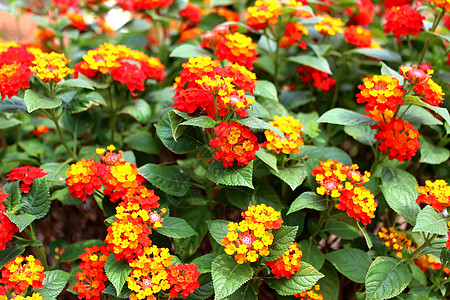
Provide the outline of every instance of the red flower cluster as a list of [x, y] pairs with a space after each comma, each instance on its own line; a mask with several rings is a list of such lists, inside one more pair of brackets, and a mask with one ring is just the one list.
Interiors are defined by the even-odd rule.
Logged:
[[346, 27], [344, 30], [344, 37], [349, 44], [354, 45], [359, 48], [378, 48], [379, 46], [374, 40], [371, 31], [365, 28], [360, 25], [351, 25], [353, 26]]
[[394, 37], [398, 37], [410, 35], [418, 35], [420, 31], [423, 26], [423, 20], [426, 18], [417, 11], [417, 7], [412, 7], [409, 5], [403, 5], [399, 6], [392, 7], [387, 11], [385, 15], [386, 23], [384, 24], [385, 28], [384, 33], [393, 32]]
[[298, 73], [303, 84], [308, 84], [312, 81], [312, 86], [323, 91], [328, 91], [334, 88], [336, 81], [335, 79], [330, 77], [329, 74], [316, 69], [305, 65], [301, 65], [294, 70]]
[[288, 250], [281, 257], [274, 261], [266, 262], [266, 265], [271, 268], [271, 273], [275, 275], [276, 279], [283, 277], [290, 278], [294, 274], [300, 269], [301, 262], [302, 252], [298, 247], [298, 243], [292, 243]]
[[50, 129], [49, 127], [42, 125], [39, 126], [33, 130], [28, 133], [31, 135], [33, 135], [39, 137], [43, 134], [47, 133]]
[[29, 88], [30, 86], [29, 80], [32, 74], [30, 68], [34, 59], [34, 55], [30, 53], [23, 47], [10, 47], [8, 50], [0, 53], [0, 99], [2, 100], [7, 97], [10, 98], [16, 95], [23, 88]]
[[3, 203], [9, 195], [10, 194], [4, 193], [3, 192], [1, 188], [0, 191], [0, 251], [5, 249], [6, 247], [6, 243], [12, 240], [13, 236], [17, 231], [18, 233], [18, 227], [10, 221], [10, 219], [5, 215], [6, 209], [5, 205]]
[[421, 84], [426, 83], [431, 77], [434, 72], [433, 69], [429, 68], [424, 69], [420, 65], [419, 68], [415, 65], [409, 66], [405, 65], [401, 65], [399, 69], [399, 73], [407, 80], [411, 82], [412, 84], [416, 83]]
[[22, 180], [22, 183], [19, 189], [25, 193], [29, 193], [30, 189], [31, 189], [30, 185], [32, 184], [34, 179], [39, 178], [41, 178], [49, 174], [44, 172], [43, 173], [43, 169], [37, 167], [27, 166], [22, 166], [24, 167], [20, 167], [11, 169], [12, 172], [7, 175], [7, 180], [18, 181]]
[[194, 292], [199, 286], [198, 277], [199, 279], [200, 274], [198, 271], [198, 267], [194, 264], [179, 264], [170, 266], [167, 271], [168, 275], [168, 283], [173, 286], [170, 291], [170, 297], [176, 297], [182, 291], [182, 297], [186, 299], [188, 295]]
[[418, 130], [414, 129], [412, 124], [401, 119], [397, 118], [392, 118], [387, 122], [381, 121], [381, 123], [371, 126], [372, 129], [377, 129], [378, 131], [374, 136], [376, 140], [380, 142], [379, 149], [384, 153], [388, 153], [390, 161], [396, 158], [402, 163], [404, 159], [410, 161], [412, 157], [416, 155], [417, 151], [420, 147], [419, 137], [420, 137]]
[[306, 50], [307, 46], [305, 41], [300, 41], [303, 36], [304, 35], [308, 35], [309, 33], [308, 29], [303, 25], [299, 23], [286, 23], [285, 28], [285, 32], [282, 37], [280, 41], [280, 47], [285, 48], [286, 48], [298, 42], [298, 44], [297, 44], [301, 49]]
[[111, 254], [107, 251], [105, 246], [98, 247], [94, 246], [91, 248], [85, 248], [84, 253], [79, 256], [82, 262], [79, 266], [80, 271], [76, 275], [77, 281], [73, 287], [73, 290], [78, 293], [78, 299], [99, 299], [104, 294], [105, 284], [108, 279], [103, 269], [107, 258]]
[[188, 2], [184, 9], [182, 9], [179, 13], [180, 17], [185, 21], [187, 27], [189, 28], [193, 27], [201, 22], [201, 7], [196, 4], [190, 1], [188, 1]]
[[117, 5], [119, 5], [122, 9], [127, 10], [133, 12], [141, 11], [151, 9], [166, 8], [173, 3], [173, 0], [117, 0]]
[[373, 2], [370, 0], [359, 0], [357, 1], [356, 2], [356, 13], [351, 16], [349, 22], [348, 20], [348, 25], [358, 25], [367, 26], [372, 23], [375, 9]]
[[93, 158], [87, 160], [83, 158], [81, 160], [71, 165], [69, 169], [66, 172], [66, 177], [65, 181], [69, 188], [69, 192], [72, 197], [76, 197], [84, 201], [87, 195], [91, 195], [94, 191], [102, 188], [102, 178], [107, 174], [107, 169], [105, 165], [98, 161], [95, 162]]
[[[191, 59], [182, 65], [183, 69], [180, 73], [180, 77], [176, 79], [175, 85], [174, 107], [178, 110], [190, 113], [196, 113], [205, 114], [212, 118], [216, 117], [215, 111], [217, 110], [217, 115], [222, 117], [231, 112], [243, 117], [247, 116], [247, 110], [254, 101], [245, 96], [245, 92], [254, 93], [256, 82], [256, 75], [243, 66], [235, 64], [220, 67], [219, 61], [215, 61], [208, 57], [197, 57]], [[216, 97], [217, 107], [214, 104], [214, 97]]]
[[444, 207], [450, 207], [450, 188], [445, 180], [440, 179], [433, 182], [427, 179], [424, 186], [415, 187], [420, 193], [416, 201], [418, 203], [425, 203], [431, 205], [436, 211], [441, 212]]
[[431, 105], [435, 106], [439, 106], [440, 103], [444, 101], [443, 95], [445, 95], [442, 90], [442, 87], [437, 84], [430, 78], [424, 83], [419, 83], [415, 85], [414, 85], [413, 89], [417, 96], [418, 95], [421, 99], [422, 97], [423, 101]]
[[216, 138], [210, 140], [209, 144], [214, 148], [219, 148], [215, 153], [214, 158], [219, 161], [223, 161], [223, 166], [227, 168], [233, 165], [235, 160], [239, 166], [244, 166], [250, 163], [250, 161], [255, 159], [255, 154], [259, 147], [256, 135], [247, 127], [235, 122], [230, 123], [222, 121], [214, 130]]

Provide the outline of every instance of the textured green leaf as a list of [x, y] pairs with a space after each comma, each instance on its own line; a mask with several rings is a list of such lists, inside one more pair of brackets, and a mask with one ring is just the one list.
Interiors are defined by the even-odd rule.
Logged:
[[301, 64], [301, 65], [305, 65], [329, 74], [332, 74], [328, 61], [323, 57], [319, 57], [310, 55], [301, 55], [289, 58], [290, 61]]
[[209, 232], [215, 241], [219, 244], [220, 244], [222, 239], [227, 235], [228, 231], [228, 225], [229, 221], [223, 220], [211, 220], [207, 222]]
[[294, 190], [303, 183], [303, 182], [307, 175], [307, 171], [305, 167], [302, 165], [295, 165], [291, 167], [283, 167], [279, 168], [278, 172], [275, 171], [271, 169], [271, 173], [279, 178], [283, 181], [290, 186], [291, 189]]
[[410, 95], [406, 95], [408, 96], [405, 96], [405, 104], [413, 104], [428, 108], [429, 109], [438, 114], [443, 118], [444, 118], [446, 122], [450, 125], [450, 116], [448, 110], [445, 108], [440, 107], [431, 105], [422, 101], [419, 97]]
[[368, 146], [373, 145], [377, 142], [374, 137], [376, 130], [370, 128], [370, 126], [366, 126], [358, 125], [355, 126], [351, 125], [346, 125], [344, 128], [344, 132], [352, 137], [357, 141], [363, 144]]
[[128, 299], [132, 292], [128, 289], [126, 285], [123, 287], [121, 293], [117, 297], [118, 294], [114, 286], [108, 282], [106, 283], [106, 287], [103, 291], [105, 294], [113, 296], [108, 298], [115, 299]]
[[114, 254], [112, 254], [106, 259], [104, 269], [105, 269], [105, 273], [109, 280], [113, 285], [117, 292], [117, 296], [119, 296], [126, 281], [126, 279], [130, 274], [132, 269], [126, 261], [120, 261], [122, 262], [117, 261]]
[[356, 48], [358, 49], [353, 49], [348, 52], [351, 53], [357, 53], [361, 54], [386, 61], [397, 61], [395, 62], [401, 61], [401, 56], [398, 54], [392, 51], [385, 49], [364, 48]]
[[20, 255], [24, 252], [25, 248], [23, 247], [19, 247], [13, 246], [15, 247], [7, 248], [5, 249], [0, 251], [0, 269], [2, 269], [5, 265], [16, 257]]
[[245, 186], [253, 189], [252, 179], [253, 169], [253, 160], [248, 165], [241, 167], [237, 166], [233, 166], [225, 168], [221, 162], [214, 160], [211, 164], [206, 174], [206, 177], [213, 182], [229, 186]]
[[119, 114], [127, 114], [133, 117], [134, 119], [143, 124], [148, 123], [151, 117], [151, 110], [150, 106], [146, 101], [141, 99], [136, 100], [129, 103], [119, 111]]
[[369, 269], [365, 280], [367, 299], [370, 300], [377, 300], [388, 299], [396, 296], [402, 292], [408, 285], [411, 279], [411, 273], [401, 260], [387, 257], [378, 257], [371, 265]]
[[219, 254], [215, 253], [210, 253], [201, 256], [193, 260], [191, 263], [195, 264], [198, 268], [198, 271], [201, 273], [211, 272], [212, 264], [213, 261], [217, 256]]
[[[398, 115], [402, 115], [403, 113], [403, 118], [409, 121], [415, 125], [422, 125], [420, 124], [427, 125], [441, 125], [444, 123], [443, 122], [435, 117], [430, 111], [425, 108], [421, 106], [414, 105], [409, 107], [409, 105], [402, 105], [399, 110]], [[408, 106], [409, 108], [405, 113], [405, 111]]]
[[247, 118], [241, 119], [240, 118], [239, 123], [253, 129], [261, 129], [274, 131], [276, 133], [280, 136], [284, 138], [284, 134], [277, 128], [262, 120], [254, 117], [249, 117]]
[[37, 219], [41, 219], [47, 214], [50, 209], [50, 204], [51, 202], [49, 192], [49, 188], [45, 178], [38, 178], [34, 179], [29, 193], [23, 195], [21, 199], [19, 204], [21, 205], [20, 212], [23, 214], [28, 214], [32, 215]]
[[324, 275], [318, 271], [312, 266], [306, 262], [302, 262], [299, 271], [293, 275], [288, 279], [283, 277], [278, 279], [268, 279], [266, 280], [269, 286], [273, 289], [279, 294], [283, 296], [293, 295], [307, 290], [311, 288], [316, 284], [318, 280], [324, 277]]
[[206, 116], [201, 116], [199, 117], [193, 118], [183, 122], [179, 125], [181, 125], [188, 126], [186, 125], [194, 126], [202, 128], [214, 128], [216, 124], [215, 120]]
[[[333, 266], [326, 262], [319, 271], [326, 276], [319, 280], [317, 284], [320, 285], [320, 293], [323, 293], [324, 299], [333, 300], [338, 300], [340, 288], [340, 281], [336, 271]], [[302, 258], [303, 260], [303, 255]]]
[[58, 98], [51, 99], [45, 96], [39, 94], [28, 88], [25, 92], [24, 99], [25, 105], [26, 103], [27, 111], [30, 113], [38, 109], [47, 109], [56, 108], [62, 105], [62, 100]]
[[65, 80], [65, 81], [58, 84], [58, 88], [73, 88], [71, 87], [82, 88], [87, 89], [94, 90], [93, 86], [88, 82], [80, 78], [76, 78], [78, 79], [71, 79]]
[[172, 217], [165, 217], [162, 223], [162, 227], [157, 228], [156, 231], [161, 234], [169, 237], [176, 238], [185, 238], [198, 234], [184, 219]]
[[448, 235], [448, 228], [447, 224], [448, 220], [442, 215], [444, 214], [437, 212], [432, 206], [428, 205], [419, 212], [417, 216], [416, 223], [412, 231], [415, 232], [423, 232], [436, 234], [441, 235]]
[[198, 288], [194, 290], [194, 292], [188, 295], [187, 299], [190, 300], [205, 300], [209, 298], [214, 293], [214, 289], [212, 279], [212, 277], [210, 273], [205, 273], [207, 274], [201, 274], [201, 275], [198, 280], [199, 284]]
[[233, 257], [226, 254], [222, 254], [215, 258], [212, 264], [212, 275], [215, 294], [215, 299], [222, 299], [232, 294], [244, 284], [252, 278], [253, 273], [253, 269], [247, 264], [238, 264]]
[[27, 111], [27, 108], [23, 99], [19, 97], [15, 96], [14, 96], [10, 98], [11, 99], [6, 98], [2, 101], [0, 101], [0, 112], [6, 112], [13, 113]]
[[178, 46], [170, 53], [169, 57], [188, 58], [202, 56], [210, 56], [211, 54], [210, 52], [200, 47], [188, 44], [184, 44], [179, 46]]
[[420, 162], [430, 164], [440, 164], [448, 160], [450, 156], [450, 152], [447, 148], [439, 147], [435, 145], [425, 137], [421, 137], [420, 142], [421, 142], [420, 153], [421, 154], [420, 158]]
[[182, 134], [186, 128], [186, 126], [180, 126], [183, 121], [183, 117], [181, 116], [179, 111], [171, 110], [168, 114], [172, 136], [174, 140], [175, 141], [179, 140], [178, 139]]
[[224, 299], [225, 300], [258, 300], [257, 295], [251, 283], [249, 282], [248, 282], [242, 286], [232, 294]]
[[261, 147], [260, 148], [257, 152], [256, 150], [256, 157], [257, 157], [266, 164], [270, 167], [275, 171], [278, 172], [277, 161], [275, 154]]
[[269, 246], [270, 254], [266, 257], [264, 257], [264, 261], [274, 261], [280, 257], [288, 250], [290, 246], [294, 241], [298, 228], [293, 226], [287, 226], [283, 225], [278, 229], [272, 231], [274, 238], [273, 242], [271, 246]]
[[183, 170], [177, 166], [168, 166], [153, 164], [149, 163], [139, 168], [139, 174], [149, 181], [153, 185], [159, 189], [171, 195], [176, 196], [182, 196], [186, 194], [190, 189], [191, 183], [189, 176], [183, 172]]
[[396, 212], [406, 219], [409, 224], [414, 225], [420, 209], [419, 205], [415, 202], [419, 193], [416, 189], [418, 185], [417, 181], [414, 176], [403, 170], [396, 168], [384, 168], [382, 176], [382, 181], [383, 185], [381, 187], [382, 192], [389, 206]]
[[342, 238], [343, 239], [348, 239], [352, 240], [358, 237], [359, 236], [359, 232], [358, 228], [346, 223], [333, 220], [330, 220], [325, 223], [325, 225], [321, 231], [326, 232], [328, 232]]
[[149, 154], [159, 154], [160, 152], [160, 143], [155, 140], [148, 132], [138, 132], [136, 133], [126, 137], [123, 141], [127, 144], [134, 150], [140, 151]]
[[60, 182], [60, 185], [66, 186], [65, 185], [64, 181], [66, 177], [66, 175], [65, 174], [69, 167], [70, 166], [66, 163], [48, 163], [41, 165], [41, 167], [48, 175], [44, 178], [48, 181]]
[[309, 240], [304, 240], [299, 243], [299, 248], [302, 252], [302, 262], [306, 262], [310, 264], [316, 269], [321, 269], [324, 262], [325, 258], [324, 254], [318, 249], [317, 245], [308, 239]]
[[323, 196], [313, 192], [305, 192], [301, 194], [292, 202], [292, 203], [287, 214], [291, 214], [292, 213], [300, 210], [306, 208], [322, 211], [326, 210], [328, 207], [328, 200], [324, 197]]
[[264, 97], [274, 101], [278, 101], [278, 94], [275, 86], [272, 82], [265, 80], [258, 80], [258, 83], [256, 84], [255, 95], [258, 96]]
[[328, 253], [325, 257], [339, 272], [351, 280], [360, 283], [364, 283], [366, 277], [367, 271], [371, 265], [372, 261], [365, 251], [361, 251], [363, 250], [348, 248], [350, 249], [342, 249]]
[[6, 211], [10, 212], [12, 211], [19, 205], [21, 196], [19, 185], [19, 182], [9, 182], [3, 186], [2, 189], [3, 193], [8, 194], [9, 194], [5, 201], [2, 203], [5, 205]]
[[23, 123], [19, 120], [14, 118], [4, 118], [0, 117], [0, 129], [6, 129], [14, 127], [22, 124]]
[[303, 160], [304, 156], [308, 156], [307, 164], [312, 167], [315, 165], [319, 165], [320, 161], [326, 161], [329, 159], [336, 160], [340, 162], [345, 165], [352, 165], [352, 161], [349, 155], [344, 151], [338, 148], [334, 147], [325, 147], [305, 146], [300, 147], [300, 155], [292, 155], [294, 159], [298, 159]]
[[99, 246], [104, 245], [104, 243], [102, 240], [92, 239], [91, 240], [87, 240], [75, 243], [68, 246], [66, 248], [61, 256], [59, 262], [69, 262], [77, 260], [79, 257], [79, 255], [83, 254], [86, 247]]
[[51, 271], [45, 271], [44, 273], [46, 276], [42, 283], [44, 287], [40, 289], [34, 290], [38, 293], [45, 299], [56, 299], [58, 295], [59, 295], [66, 285], [71, 275], [67, 272], [60, 270], [53, 270]]
[[88, 110], [90, 108], [95, 106], [106, 105], [106, 103], [104, 99], [100, 93], [96, 91], [91, 91], [81, 90], [75, 94], [67, 109], [68, 112], [73, 114]]
[[88, 83], [94, 87], [98, 89], [105, 89], [110, 85], [109, 83], [101, 82], [100, 80], [96, 80], [92, 78], [90, 78], [80, 73], [79, 75], [78, 73], [78, 78], [79, 78], [83, 80]]
[[404, 77], [401, 75], [396, 71], [392, 69], [383, 62], [381, 62], [381, 74], [386, 74], [390, 76], [398, 79], [400, 85], [403, 85], [404, 81]]
[[15, 215], [11, 213], [6, 212], [5, 214], [11, 221], [13, 223], [19, 228], [19, 232], [21, 232], [36, 219], [35, 216], [29, 214], [25, 214]]
[[376, 124], [376, 121], [368, 117], [356, 112], [345, 109], [339, 108], [335, 108], [326, 112], [319, 118], [318, 123], [328, 123], [342, 125], [372, 125]]

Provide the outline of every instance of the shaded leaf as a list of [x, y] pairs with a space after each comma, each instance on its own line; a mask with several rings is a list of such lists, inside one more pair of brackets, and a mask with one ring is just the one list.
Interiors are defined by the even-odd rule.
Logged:
[[25, 90], [24, 101], [27, 108], [27, 111], [30, 113], [38, 109], [47, 109], [56, 108], [62, 105], [62, 100], [58, 98], [51, 99], [47, 97], [37, 93], [30, 89]]
[[138, 99], [134, 101], [129, 103], [122, 108], [118, 113], [121, 114], [127, 114], [131, 116], [136, 120], [141, 123], [148, 123], [151, 117], [151, 110], [150, 106], [146, 101], [141, 99]]
[[326, 254], [326, 259], [342, 274], [351, 280], [360, 283], [364, 283], [366, 276], [368, 270], [372, 262], [372, 261], [365, 251], [361, 251], [363, 250], [348, 248], [350, 249], [342, 249], [335, 251]]
[[29, 193], [23, 195], [19, 202], [21, 206], [20, 211], [23, 214], [28, 214], [33, 215], [36, 219], [40, 219], [44, 217], [48, 213], [50, 209], [50, 200], [49, 189], [45, 178], [38, 178], [33, 180]]
[[342, 125], [372, 125], [376, 124], [376, 121], [368, 117], [356, 112], [345, 109], [339, 108], [335, 108], [326, 112], [319, 118], [318, 123], [328, 123]]
[[253, 160], [248, 165], [241, 167], [237, 166], [233, 166], [225, 168], [220, 161], [214, 160], [211, 164], [206, 174], [206, 177], [213, 182], [229, 186], [245, 186], [253, 189], [252, 179], [253, 169]]
[[139, 174], [149, 181], [153, 185], [159, 189], [171, 195], [176, 196], [182, 196], [186, 194], [190, 189], [191, 181], [189, 177], [180, 167], [176, 166], [168, 166], [153, 164], [149, 163], [139, 168]]
[[292, 203], [287, 214], [291, 214], [292, 213], [300, 210], [306, 208], [322, 211], [326, 210], [328, 207], [328, 200], [323, 196], [313, 192], [305, 192], [301, 194], [292, 202]]
[[298, 227], [291, 226], [287, 226], [283, 225], [278, 229], [272, 231], [274, 238], [272, 245], [269, 246], [270, 254], [262, 259], [265, 261], [273, 261], [277, 259], [283, 255], [289, 248], [292, 243], [293, 243], [297, 233]]
[[292, 190], [294, 190], [303, 183], [303, 182], [307, 175], [307, 171], [305, 167], [302, 165], [295, 165], [291, 167], [282, 167], [278, 169], [278, 172], [272, 169], [270, 169], [271, 173], [279, 178], [287, 184], [289, 185]]
[[5, 214], [11, 221], [13, 223], [19, 228], [19, 232], [21, 232], [36, 219], [35, 216], [29, 214], [25, 214], [15, 215], [11, 213], [6, 212]]
[[122, 262], [117, 261], [114, 254], [111, 254], [106, 260], [104, 265], [105, 273], [109, 280], [112, 284], [117, 292], [117, 296], [119, 296], [126, 281], [126, 279], [130, 274], [132, 269], [129, 265], [127, 261], [120, 261]]

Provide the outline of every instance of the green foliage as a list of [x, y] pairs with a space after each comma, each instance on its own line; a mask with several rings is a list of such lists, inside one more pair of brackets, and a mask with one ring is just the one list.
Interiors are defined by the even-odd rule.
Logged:
[[351, 280], [360, 283], [364, 283], [367, 273], [372, 261], [368, 255], [364, 251], [357, 249], [350, 248], [352, 249], [342, 249], [328, 253], [325, 257], [339, 272]]
[[237, 166], [233, 166], [225, 168], [221, 162], [217, 161], [213, 161], [209, 167], [206, 176], [209, 180], [228, 186], [242, 186], [246, 187], [253, 188], [252, 178], [253, 170], [253, 161], [247, 165], [242, 167]]
[[297, 232], [298, 228], [290, 226], [284, 226], [284, 225], [279, 228], [273, 231], [274, 239], [272, 245], [269, 246], [270, 254], [266, 257], [264, 257], [264, 261], [274, 261], [280, 257], [288, 250], [290, 246], [293, 242]]
[[157, 188], [165, 192], [170, 195], [177, 196], [182, 196], [186, 194], [190, 189], [191, 183], [189, 176], [185, 174], [183, 170], [176, 166], [165, 166], [153, 164], [147, 164], [139, 168], [139, 174], [141, 175]]
[[34, 290], [38, 293], [45, 299], [57, 299], [57, 297], [61, 292], [64, 288], [69, 280], [71, 274], [61, 270], [53, 270], [44, 272], [46, 276], [42, 283], [44, 287], [40, 289]]
[[326, 210], [328, 207], [328, 200], [323, 196], [313, 192], [304, 192], [298, 196], [290, 206], [288, 213], [289, 214], [303, 209], [306, 208], [322, 211]]
[[41, 219], [49, 212], [50, 208], [50, 200], [49, 189], [45, 178], [38, 178], [34, 180], [29, 193], [23, 195], [19, 200], [20, 210], [21, 214], [28, 214], [33, 216], [37, 219]]
[[438, 213], [432, 206], [428, 205], [419, 212], [417, 216], [416, 223], [413, 229], [413, 232], [423, 232], [436, 234], [441, 235], [448, 235], [448, 225], [447, 227], [448, 220], [444, 217], [442, 213]]
[[122, 262], [117, 261], [114, 254], [112, 254], [105, 260], [105, 273], [109, 280], [112, 284], [117, 292], [117, 296], [119, 296], [126, 281], [126, 279], [130, 274], [132, 269], [126, 261], [120, 261]]
[[253, 272], [252, 268], [246, 264], [238, 264], [234, 258], [226, 254], [223, 254], [216, 257], [212, 263], [212, 276], [215, 294], [215, 299], [222, 299], [232, 294], [244, 284], [250, 280], [252, 276]]
[[162, 222], [162, 227], [157, 228], [156, 231], [163, 235], [170, 237], [177, 238], [186, 238], [195, 235], [197, 235], [197, 232], [184, 220], [179, 218], [172, 217], [168, 217], [163, 219], [165, 220]]
[[69, 262], [77, 260], [79, 257], [79, 255], [83, 254], [86, 247], [99, 246], [104, 245], [104, 242], [100, 240], [92, 239], [75, 243], [68, 246], [66, 248], [61, 256], [59, 260], [61, 262]]
[[54, 98], [52, 99], [38, 93], [32, 90], [29, 89], [25, 91], [24, 100], [27, 110], [30, 113], [36, 110], [41, 109], [49, 109], [56, 108], [62, 105], [62, 100], [58, 98]]

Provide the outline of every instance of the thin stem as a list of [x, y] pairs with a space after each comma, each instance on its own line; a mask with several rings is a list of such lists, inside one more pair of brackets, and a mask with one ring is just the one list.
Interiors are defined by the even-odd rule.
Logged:
[[425, 242], [418, 248], [412, 253], [409, 256], [409, 258], [414, 258], [418, 256], [425, 248], [429, 246], [432, 241], [437, 237], [437, 234], [433, 234], [431, 237], [431, 239], [428, 235], [425, 239]]
[[59, 119], [58, 115], [57, 117], [56, 114], [55, 109], [51, 109], [51, 119], [55, 125], [55, 128], [60, 138], [60, 140], [63, 145], [70, 154], [76, 161], [77, 157], [76, 155], [68, 145], [65, 139], [58, 121]]
[[315, 239], [315, 238], [319, 233], [326, 221], [329, 217], [333, 208], [334, 208], [335, 204], [333, 198], [331, 198], [327, 211], [326, 210], [325, 214], [321, 214], [318, 225], [313, 233], [310, 238], [313, 242]]
[[[45, 252], [45, 250], [43, 246], [34, 246], [33, 248], [36, 254], [39, 258], [45, 270], [48, 270], [49, 268], [48, 262], [47, 259]], [[34, 229], [33, 224], [31, 224], [30, 223], [29, 228], [25, 228], [25, 231], [26, 233], [32, 241], [38, 240], [36, 238], [36, 237]]]
[[215, 118], [217, 119], [218, 116], [217, 111], [217, 95], [215, 94], [213, 95], [214, 99], [214, 108]]
[[412, 105], [413, 104], [409, 104], [407, 108], [405, 110], [398, 118], [401, 119], [409, 109]]
[[[426, 52], [429, 46], [431, 40], [431, 36], [427, 36], [425, 43], [419, 58], [418, 63], [418, 64], [422, 63], [423, 60]], [[445, 9], [443, 8], [442, 7], [440, 14], [435, 18], [431, 29], [430, 28], [430, 32], [434, 32], [437, 27], [437, 26], [443, 17], [445, 13]]]

